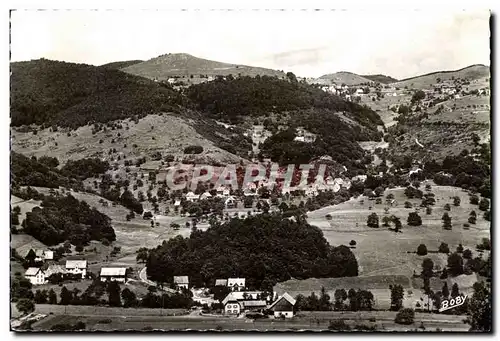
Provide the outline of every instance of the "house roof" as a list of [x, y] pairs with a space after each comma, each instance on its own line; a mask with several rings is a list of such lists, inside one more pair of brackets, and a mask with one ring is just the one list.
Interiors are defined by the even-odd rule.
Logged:
[[36, 276], [37, 274], [40, 270], [40, 268], [32, 267], [31, 267], [27, 269], [25, 273], [25, 276]]
[[[237, 301], [246, 301], [250, 299], [252, 299], [256, 300], [258, 296], [259, 295], [263, 293], [260, 291], [248, 291], [244, 292], [236, 291], [230, 293], [226, 296], [222, 302], [224, 305], [228, 302]], [[244, 294], [246, 294], [245, 297], [247, 298], [243, 298]]]
[[86, 268], [87, 266], [87, 260], [67, 260], [66, 263], [65, 267], [68, 269], [69, 268]]
[[215, 286], [226, 286], [227, 284], [227, 279], [216, 279], [215, 284]]
[[263, 306], [267, 306], [267, 304], [265, 300], [250, 300], [248, 301], [243, 301], [242, 303], [244, 307], [248, 307]]
[[105, 268], [101, 268], [100, 276], [125, 276], [126, 274], [126, 268], [124, 267], [103, 267]]
[[284, 293], [284, 294], [278, 297], [276, 301], [271, 304], [271, 306], [269, 306], [269, 309], [271, 309], [282, 299], [283, 299], [287, 300], [290, 304], [295, 305], [296, 301], [296, 300], [287, 293]]
[[49, 276], [56, 273], [67, 273], [67, 270], [61, 265], [54, 264], [50, 264], [45, 271], [44, 271], [47, 276]]
[[234, 286], [236, 285], [241, 286], [245, 286], [245, 278], [229, 278], [227, 282], [227, 285], [230, 286]]
[[179, 284], [189, 284], [189, 277], [187, 276], [174, 276], [174, 283]]
[[188, 192], [186, 195], [186, 197], [199, 197], [199, 195], [196, 195], [194, 192], [190, 191], [192, 192]]

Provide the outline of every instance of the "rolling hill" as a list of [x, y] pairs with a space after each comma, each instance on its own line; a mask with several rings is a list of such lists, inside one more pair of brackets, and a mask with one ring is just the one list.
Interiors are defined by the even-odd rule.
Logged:
[[109, 68], [40, 59], [26, 62], [19, 62], [11, 63], [11, 126], [17, 126], [35, 124], [49, 126], [54, 125], [75, 128], [91, 123], [98, 122], [104, 123], [112, 120], [143, 116], [160, 111], [179, 111], [179, 105], [187, 105], [180, 94], [172, 89], [149, 80]]
[[112, 62], [105, 64], [101, 65], [101, 67], [105, 67], [118, 70], [136, 64], [143, 62], [143, 60], [129, 60], [127, 61], [122, 61]]
[[247, 76], [265, 75], [270, 76], [285, 77], [284, 73], [280, 71], [258, 67], [239, 65], [209, 60], [196, 57], [189, 54], [180, 53], [162, 55], [143, 62], [126, 67], [121, 70], [127, 73], [151, 79], [164, 80], [174, 76], [189, 78], [192, 76], [198, 78], [202, 75], [206, 76], [227, 75], [231, 74], [234, 76], [240, 75]]
[[388, 84], [393, 83], [398, 81], [398, 80], [392, 77], [380, 74], [376, 74], [374, 75], [363, 75], [360, 77], [366, 78], [374, 82], [376, 82], [384, 84]]
[[318, 78], [317, 81], [322, 82], [320, 83], [327, 82], [334, 82], [338, 84], [355, 85], [373, 82], [369, 79], [351, 72], [342, 71], [330, 74], [326, 74]]
[[421, 89], [430, 88], [434, 84], [438, 82], [438, 78], [443, 81], [460, 78], [467, 79], [471, 81], [490, 77], [490, 67], [480, 64], [476, 64], [461, 69], [449, 71], [438, 71], [427, 74], [409, 78], [393, 83], [393, 86], [401, 88], [407, 86], [408, 88]]

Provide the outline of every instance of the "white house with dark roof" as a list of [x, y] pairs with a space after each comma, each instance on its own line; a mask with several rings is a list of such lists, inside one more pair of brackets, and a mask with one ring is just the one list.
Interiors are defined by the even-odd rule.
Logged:
[[66, 271], [73, 274], [81, 274], [82, 278], [82, 279], [86, 277], [87, 267], [87, 260], [67, 260], [65, 266]]
[[41, 285], [47, 283], [46, 277], [44, 272], [41, 268], [31, 267], [26, 270], [26, 271], [24, 275], [29, 281], [30, 279], [31, 284], [36, 285]]
[[173, 281], [175, 285], [179, 288], [182, 288], [189, 289], [189, 277], [187, 276], [174, 276]]
[[296, 300], [287, 293], [282, 294], [284, 295], [278, 297], [276, 301], [270, 305], [268, 309], [274, 311], [274, 317], [277, 318], [281, 317], [290, 318], [294, 316], [294, 308]]
[[245, 282], [246, 282], [245, 278], [229, 278], [227, 281], [227, 286], [231, 288], [234, 291], [240, 291], [245, 290]]
[[243, 292], [239, 292], [232, 292], [227, 295], [221, 303], [223, 304], [224, 308], [224, 313], [227, 315], [238, 315], [242, 312], [249, 310], [259, 310], [266, 309], [267, 303], [265, 299], [262, 299], [262, 291]]
[[126, 281], [126, 268], [124, 267], [102, 267], [100, 273], [100, 280], [103, 282], [112, 281], [125, 283]]

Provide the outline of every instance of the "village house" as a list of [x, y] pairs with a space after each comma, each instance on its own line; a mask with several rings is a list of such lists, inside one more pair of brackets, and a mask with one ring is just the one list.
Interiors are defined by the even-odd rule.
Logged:
[[102, 267], [100, 273], [100, 280], [103, 282], [112, 282], [110, 281], [126, 283], [126, 268], [124, 267]]
[[174, 84], [176, 82], [175, 78], [168, 78], [167, 81], [169, 84]]
[[202, 200], [207, 199], [212, 197], [212, 196], [209, 192], [205, 192], [200, 195], [200, 200]]
[[296, 300], [287, 293], [285, 293], [281, 296], [279, 296], [277, 300], [269, 306], [269, 310], [273, 311], [275, 318], [285, 317], [286, 318], [292, 318], [294, 315], [294, 308]]
[[46, 278], [48, 278], [52, 275], [58, 273], [64, 274], [68, 272], [67, 271], [62, 265], [54, 264], [50, 264], [50, 265], [42, 267], [42, 269], [44, 272]]
[[245, 278], [229, 278], [227, 282], [227, 286], [231, 288], [234, 291], [240, 291], [245, 290], [245, 282], [246, 282]]
[[87, 268], [87, 261], [85, 260], [67, 260], [65, 266], [66, 271], [73, 274], [81, 274], [83, 280], [86, 276]]
[[244, 311], [253, 310], [261, 310], [266, 309], [267, 305], [266, 300], [262, 299], [262, 292], [258, 291], [254, 291], [252, 292], [232, 292], [227, 295], [222, 302], [224, 309], [224, 313], [227, 315], [238, 315]]
[[29, 267], [26, 271], [24, 276], [34, 285], [41, 285], [47, 283], [46, 276], [42, 269], [34, 267]]
[[52, 260], [54, 259], [53, 255], [53, 251], [49, 250], [36, 250], [35, 252], [36, 256], [35, 261], [45, 261]]
[[227, 279], [216, 279], [215, 284], [215, 286], [227, 286]]
[[177, 288], [182, 288], [189, 289], [189, 277], [187, 276], [174, 276], [173, 282]]
[[192, 202], [194, 202], [198, 200], [199, 199], [199, 195], [195, 194], [195, 193], [191, 191], [186, 194], [186, 200]]
[[228, 209], [235, 208], [236, 206], [236, 200], [233, 196], [229, 196], [225, 201], [225, 208]]

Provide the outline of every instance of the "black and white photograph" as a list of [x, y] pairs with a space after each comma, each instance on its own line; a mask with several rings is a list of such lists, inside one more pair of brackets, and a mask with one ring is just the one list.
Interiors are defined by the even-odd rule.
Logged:
[[492, 333], [492, 127], [491, 60], [492, 12], [488, 9], [428, 9], [267, 9], [162, 9], [57, 9], [11, 9], [9, 26], [10, 242], [10, 330], [13, 334], [72, 332], [228, 332], [421, 333]]

